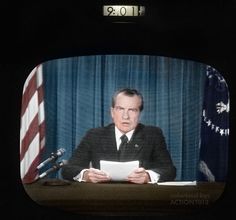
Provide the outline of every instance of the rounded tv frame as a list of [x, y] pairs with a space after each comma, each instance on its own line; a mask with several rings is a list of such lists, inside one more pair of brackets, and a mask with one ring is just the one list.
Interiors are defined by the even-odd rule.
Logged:
[[[182, 180], [179, 175], [176, 181], [156, 184], [141, 185], [125, 183], [114, 183], [116, 182], [95, 184], [89, 183], [80, 183], [73, 181], [63, 180], [60, 174], [60, 168], [56, 160], [43, 171], [35, 169], [38, 175], [46, 174], [46, 177], [25, 181], [24, 188], [29, 197], [38, 204], [47, 207], [58, 210], [84, 215], [108, 215], [119, 216], [146, 215], [150, 216], [155, 215], [189, 215], [199, 213], [212, 208], [215, 204], [219, 203], [224, 192], [225, 186], [225, 181], [212, 179], [212, 173], [208, 170], [211, 174], [207, 173], [207, 164], [203, 161], [199, 160], [195, 168], [205, 175], [205, 180], [198, 180], [198, 174], [190, 181]], [[202, 79], [198, 81], [198, 87], [190, 81], [188, 83], [192, 90], [198, 88], [202, 96], [198, 104], [201, 103], [197, 116], [201, 123], [197, 123], [201, 128], [202, 124], [208, 126], [209, 118], [207, 110], [203, 108], [205, 85], [207, 80], [215, 77], [215, 80], [223, 80], [222, 75], [214, 68], [208, 65], [194, 61], [174, 58], [150, 55], [120, 55], [109, 54], [107, 55], [89, 55], [49, 60], [35, 67], [30, 74], [34, 74], [43, 73], [43, 69], [50, 75], [49, 78], [56, 77], [56, 81], [60, 79], [53, 75], [58, 74], [60, 76], [68, 70], [64, 67], [77, 63], [84, 62], [83, 68], [74, 70], [73, 67], [68, 71], [79, 75], [83, 69], [86, 72], [86, 68], [100, 64], [104, 65], [102, 70], [107, 77], [111, 74], [105, 71], [107, 65], [116, 58], [116, 66], [111, 65], [117, 73], [112, 77], [124, 77], [123, 81], [126, 81], [124, 76], [128, 68], [124, 66], [124, 70], [120, 72], [115, 70], [120, 66], [129, 65], [134, 67], [134, 61], [137, 66], [136, 70], [139, 75], [140, 61], [145, 67], [145, 62], [154, 63], [158, 66], [162, 63], [163, 67], [161, 75], [160, 71], [147, 69], [144, 75], [158, 75], [154, 77], [158, 82], [158, 76], [162, 76], [168, 75], [171, 82], [177, 74], [175, 70], [178, 70], [178, 65], [184, 67], [185, 71], [180, 73], [185, 77], [191, 69], [196, 68], [190, 75], [196, 77], [196, 73], [200, 72]], [[85, 92], [79, 87], [77, 91], [83, 94], [88, 93], [94, 93], [95, 87], [88, 88], [88, 84], [94, 84], [99, 79], [94, 79], [89, 83], [89, 76], [87, 75], [87, 82], [84, 88]], [[44, 159], [50, 158], [51, 153], [55, 148], [46, 149], [47, 140], [44, 140], [46, 143], [42, 152], [38, 152]], [[67, 93], [70, 86], [64, 88], [59, 96], [59, 99], [68, 98]], [[114, 80], [106, 81], [99, 75], [102, 82], [101, 84], [104, 88], [109, 87], [109, 82]], [[221, 136], [220, 132], [212, 122], [210, 129]], [[48, 94], [53, 90], [51, 85], [49, 84], [44, 92]], [[70, 154], [64, 155], [64, 159], [68, 160], [75, 146], [71, 146]], [[146, 93], [146, 98], [151, 90], [150, 85], [146, 85]], [[66, 79], [74, 83], [73, 78], [70, 78], [69, 73], [66, 73]], [[227, 113], [227, 102], [222, 108], [223, 112]], [[106, 101], [103, 96], [102, 100], [107, 103], [111, 100], [111, 96]], [[131, 76], [126, 76], [135, 78], [133, 71], [130, 71]], [[48, 111], [54, 104], [48, 103]], [[226, 82], [225, 82], [227, 96], [229, 91]], [[200, 155], [200, 151], [197, 151], [195, 160]], [[70, 104], [65, 105], [64, 111], [69, 108]], [[226, 136], [228, 136], [228, 128], [224, 130]], [[182, 82], [182, 85], [188, 87], [187, 82]], [[197, 150], [200, 141], [193, 149]], [[175, 158], [174, 163], [179, 159], [183, 160], [183, 158]], [[82, 80], [88, 73], [85, 73], [80, 80]], [[84, 127], [82, 134], [87, 131]], [[44, 99], [44, 106], [48, 102]], [[200, 138], [200, 129], [197, 132]], [[52, 96], [56, 99], [54, 91]], [[174, 126], [169, 132], [173, 132]], [[188, 146], [184, 150], [189, 151]], [[148, 109], [151, 108], [146, 102]], [[172, 86], [170, 89], [176, 91]], [[38, 93], [40, 94], [41, 84]], [[42, 158], [38, 163], [43, 162]], [[166, 69], [170, 69], [167, 74]], [[192, 93], [189, 89], [187, 93]], [[47, 114], [45, 112], [45, 122]], [[43, 125], [48, 129], [53, 129]], [[61, 132], [66, 132], [65, 128]], [[51, 147], [56, 145], [51, 143]], [[175, 68], [171, 69], [172, 64]], [[178, 107], [178, 104], [172, 106]], [[216, 111], [221, 109], [215, 108]], [[26, 84], [30, 82], [26, 80]], [[215, 81], [216, 85], [219, 81]], [[103, 123], [107, 120], [109, 121], [108, 117]], [[82, 139], [82, 135], [78, 139]], [[25, 168], [21, 165], [21, 169]], [[41, 66], [48, 66], [44, 68]]]

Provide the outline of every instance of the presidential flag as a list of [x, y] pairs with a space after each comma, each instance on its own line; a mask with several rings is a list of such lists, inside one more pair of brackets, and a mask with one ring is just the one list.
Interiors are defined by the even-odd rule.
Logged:
[[227, 176], [228, 158], [229, 130], [229, 119], [230, 103], [228, 87], [226, 82], [222, 75], [215, 69], [213, 67], [207, 66], [206, 77], [203, 106], [202, 117], [201, 131], [200, 152], [199, 169], [199, 173], [198, 177], [200, 181], [225, 181]]
[[38, 175], [37, 167], [40, 161], [40, 157], [41, 153], [44, 148], [45, 144], [45, 120], [44, 111], [43, 88], [43, 80], [42, 65], [40, 64], [33, 69], [30, 74], [26, 80], [24, 85], [22, 98], [21, 117], [20, 140], [20, 170], [21, 178], [23, 183], [29, 183], [33, 182], [37, 179]]

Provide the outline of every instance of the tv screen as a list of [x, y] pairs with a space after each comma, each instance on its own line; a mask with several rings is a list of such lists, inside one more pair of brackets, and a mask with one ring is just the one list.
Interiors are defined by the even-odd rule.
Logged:
[[[110, 109], [112, 95], [118, 88], [129, 87], [137, 89], [143, 94], [145, 106], [140, 118], [143, 124], [161, 127], [170, 153], [177, 171], [175, 181], [216, 183], [220, 182], [227, 183], [212, 197], [219, 198], [218, 212], [224, 209], [229, 200], [229, 192], [232, 175], [232, 140], [229, 136], [232, 132], [232, 113], [228, 114], [233, 92], [232, 85], [233, 58], [231, 53], [234, 45], [231, 23], [225, 23], [216, 16], [222, 12], [219, 3], [204, 6], [199, 3], [192, 7], [188, 4], [159, 4], [139, 2], [145, 6], [145, 16], [136, 17], [119, 16], [115, 17], [103, 16], [101, 2], [93, 5], [81, 4], [79, 8], [59, 5], [52, 7], [37, 6], [37, 10], [31, 6], [20, 9], [20, 21], [18, 25], [19, 34], [17, 40], [21, 49], [16, 52], [17, 62], [8, 62], [2, 66], [10, 80], [11, 97], [7, 135], [8, 149], [12, 166], [10, 177], [8, 172], [2, 176], [9, 180], [3, 187], [8, 187], [13, 194], [14, 201], [6, 194], [6, 207], [11, 203], [21, 216], [33, 216], [37, 210], [41, 217], [47, 212], [49, 217], [55, 214], [62, 216], [79, 216], [73, 212], [63, 212], [64, 208], [54, 209], [50, 202], [38, 207], [33, 201], [38, 195], [36, 191], [25, 188], [39, 183], [53, 191], [53, 186], [45, 186], [44, 177], [39, 181], [35, 178], [52, 167], [50, 162], [42, 169], [34, 169], [33, 177], [28, 173], [29, 167], [36, 167], [60, 149], [66, 149], [57, 161], [66, 162], [76, 148], [88, 129], [111, 124]], [[32, 109], [40, 115], [37, 119], [39, 124], [44, 122], [37, 132], [43, 131], [43, 135], [39, 137], [39, 148], [32, 157], [26, 158], [27, 154], [33, 153], [27, 147], [22, 150], [22, 139], [29, 126], [22, 131], [23, 117], [30, 99], [24, 96], [24, 89], [30, 81], [30, 77], [34, 72], [41, 73], [42, 78], [37, 81], [39, 88], [34, 99], [40, 103]], [[207, 191], [195, 191], [197, 186], [191, 186], [190, 192], [183, 197], [170, 189], [168, 196], [168, 203], [156, 210], [149, 203], [145, 207], [146, 192], [142, 193], [144, 200], [136, 203], [137, 207], [133, 206], [131, 215], [138, 215], [139, 208], [145, 206], [139, 215], [148, 215], [150, 208], [156, 216], [168, 207], [176, 214], [180, 203], [183, 210], [189, 207], [211, 210], [206, 204], [212, 195]], [[60, 167], [56, 166], [52, 172], [48, 172], [46, 178], [62, 180]], [[220, 90], [225, 90], [225, 96], [216, 102], [214, 98]], [[79, 215], [93, 213], [93, 208], [97, 209], [101, 201], [95, 203], [91, 198], [91, 204], [97, 205], [86, 213], [78, 213]], [[119, 215], [123, 213], [118, 209], [114, 212], [102, 213], [104, 215]], [[214, 137], [211, 141], [207, 129], [216, 134], [220, 141]], [[231, 12], [231, 5], [224, 4], [224, 12]], [[224, 116], [223, 121], [214, 121], [213, 117]], [[30, 212], [24, 204], [30, 205], [35, 212]], [[29, 136], [25, 142], [31, 142], [34, 136]], [[155, 199], [156, 190], [153, 197], [149, 197], [148, 201]], [[61, 190], [56, 189], [56, 195], [60, 194]], [[226, 30], [226, 35], [222, 36], [222, 30]], [[226, 20], [232, 15], [227, 13]], [[81, 208], [83, 201], [78, 201]], [[43, 107], [44, 114], [39, 113]]]
[[[177, 172], [175, 181], [179, 183], [183, 181], [194, 182], [225, 182], [227, 177], [229, 124], [228, 125], [229, 109], [229, 95], [228, 86], [222, 75], [213, 67], [195, 61], [149, 55], [116, 55], [95, 55], [66, 58], [46, 61], [34, 68], [25, 83], [22, 101], [20, 142], [21, 146], [20, 157], [21, 179], [24, 184], [33, 183], [45, 178], [62, 179], [58, 164], [69, 159], [89, 129], [106, 126], [113, 122], [110, 113], [112, 96], [117, 89], [124, 88], [135, 88], [143, 94], [144, 103], [144, 109], [141, 114], [140, 121], [143, 124], [162, 128], [168, 148]], [[53, 157], [52, 152], [59, 152], [64, 149], [63, 154], [55, 155], [55, 160], [47, 162]], [[224, 192], [222, 188], [218, 196]], [[41, 162], [43, 167], [38, 167]]]

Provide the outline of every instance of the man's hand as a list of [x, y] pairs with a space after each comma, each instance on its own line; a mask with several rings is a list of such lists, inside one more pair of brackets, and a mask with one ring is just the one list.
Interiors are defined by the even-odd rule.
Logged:
[[149, 175], [145, 169], [141, 167], [142, 168], [138, 168], [136, 169], [129, 175], [127, 180], [130, 182], [140, 184], [148, 183], [150, 180], [150, 179]]
[[98, 169], [91, 168], [89, 169], [84, 172], [83, 179], [87, 182], [97, 183], [102, 182], [107, 182], [111, 180], [111, 178], [104, 172]]

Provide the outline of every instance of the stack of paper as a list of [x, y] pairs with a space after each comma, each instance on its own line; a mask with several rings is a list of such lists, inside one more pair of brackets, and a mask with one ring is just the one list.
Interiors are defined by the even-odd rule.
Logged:
[[161, 182], [156, 184], [160, 185], [173, 186], [182, 186], [193, 185], [197, 185], [197, 182], [195, 181], [170, 181], [168, 182]]
[[130, 173], [135, 169], [139, 167], [139, 161], [121, 162], [110, 161], [100, 160], [100, 169], [105, 172], [110, 176], [112, 181], [125, 181]]

